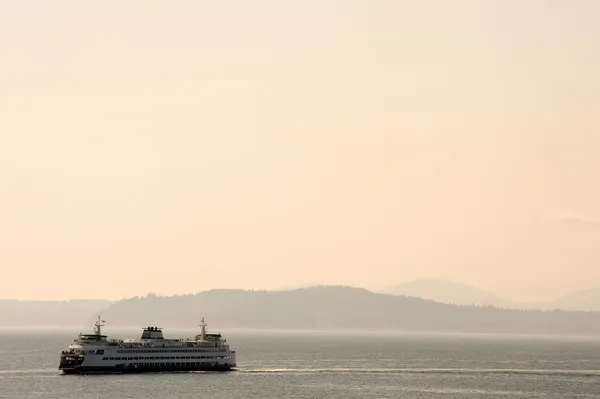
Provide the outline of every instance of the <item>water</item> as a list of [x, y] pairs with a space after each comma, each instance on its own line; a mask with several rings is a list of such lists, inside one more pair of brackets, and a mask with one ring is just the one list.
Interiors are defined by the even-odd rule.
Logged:
[[228, 373], [167, 373], [161, 374], [64, 376], [57, 371], [58, 355], [74, 338], [73, 334], [62, 332], [28, 332], [0, 331], [0, 398], [22, 399], [27, 398], [137, 398], [204, 398], [217, 399], [258, 398], [262, 399], [303, 398], [394, 398], [479, 398], [600, 398], [600, 341], [588, 340], [524, 337], [467, 336], [367, 333], [361, 334], [323, 333], [263, 333], [223, 332], [228, 341], [237, 351], [239, 371]]

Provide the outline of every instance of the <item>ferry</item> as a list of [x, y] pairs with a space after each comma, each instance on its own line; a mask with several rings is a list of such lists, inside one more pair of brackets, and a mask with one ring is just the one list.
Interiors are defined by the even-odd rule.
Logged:
[[61, 353], [59, 369], [65, 374], [108, 373], [178, 372], [207, 371], [230, 371], [236, 368], [236, 355], [221, 334], [207, 334], [207, 325], [202, 317], [200, 333], [193, 338], [167, 339], [163, 336], [162, 328], [156, 327], [145, 327], [140, 338], [118, 339], [108, 339], [107, 335], [103, 335], [101, 329], [106, 322], [99, 317], [94, 326], [93, 334], [80, 334], [68, 348]]

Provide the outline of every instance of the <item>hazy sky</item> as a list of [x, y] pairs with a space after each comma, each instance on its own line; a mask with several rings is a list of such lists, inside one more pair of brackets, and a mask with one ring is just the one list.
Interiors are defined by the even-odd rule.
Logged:
[[441, 277], [472, 284], [518, 300], [550, 299], [573, 289], [600, 285], [600, 10], [600, 2], [593, 0], [404, 1], [400, 0], [263, 0], [175, 1], [141, 0], [1, 0], [0, 9], [0, 297], [26, 299], [89, 297], [116, 298], [153, 292], [164, 294], [191, 292], [213, 288], [273, 288], [308, 283], [347, 284], [377, 289], [416, 278]]

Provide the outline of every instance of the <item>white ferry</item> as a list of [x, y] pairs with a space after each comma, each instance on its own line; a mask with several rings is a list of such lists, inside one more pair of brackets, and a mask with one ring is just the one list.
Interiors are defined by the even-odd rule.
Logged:
[[220, 334], [209, 334], [205, 331], [207, 326], [202, 317], [200, 334], [191, 339], [164, 339], [161, 327], [148, 327], [144, 329], [140, 339], [107, 339], [107, 335], [102, 335], [101, 330], [104, 321], [99, 316], [94, 329], [94, 334], [80, 334], [69, 347], [67, 351], [61, 353], [59, 370], [67, 374], [92, 373], [127, 373], [181, 371], [229, 371], [236, 367], [235, 351], [231, 350], [229, 346]]

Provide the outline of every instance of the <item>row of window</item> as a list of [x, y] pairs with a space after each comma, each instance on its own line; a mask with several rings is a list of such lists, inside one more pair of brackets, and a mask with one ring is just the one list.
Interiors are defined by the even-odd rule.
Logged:
[[205, 349], [199, 349], [191, 348], [189, 349], [145, 349], [139, 350], [141, 349], [135, 350], [117, 350], [117, 353], [170, 353], [175, 352], [179, 353], [202, 352], [223, 352], [227, 349], [211, 349], [213, 348]]
[[167, 368], [171, 369], [175, 366], [184, 366], [188, 368], [191, 366], [212, 365], [217, 365], [213, 362], [180, 362], [158, 363], [135, 363], [130, 363], [125, 366], [129, 367], [133, 366], [140, 367]]
[[230, 359], [232, 356], [182, 356], [180, 357], [103, 357], [103, 360], [155, 360], [164, 359], [168, 360], [177, 359]]

